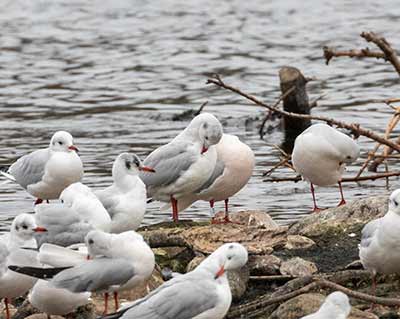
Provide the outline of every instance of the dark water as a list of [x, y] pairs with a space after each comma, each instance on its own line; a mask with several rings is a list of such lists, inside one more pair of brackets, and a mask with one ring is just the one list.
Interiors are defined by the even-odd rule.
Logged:
[[[252, 147], [256, 154], [257, 166], [249, 185], [231, 200], [234, 211], [243, 208], [266, 209], [281, 222], [287, 222], [307, 213], [312, 205], [307, 183], [263, 183], [261, 173], [277, 162], [277, 152], [266, 143], [280, 143], [281, 131], [272, 128], [263, 142], [257, 135], [257, 123], [245, 120], [259, 117], [262, 110], [249, 104], [243, 99], [228, 92], [204, 85], [207, 75], [218, 72], [228, 82], [262, 98], [267, 102], [273, 102], [279, 95], [278, 70], [284, 65], [297, 66], [308, 76], [317, 78], [309, 84], [310, 96], [326, 95], [314, 112], [348, 121], [356, 121], [369, 128], [383, 132], [392, 111], [385, 105], [370, 100], [398, 97], [399, 78], [390, 65], [376, 60], [362, 61], [340, 59], [325, 67], [322, 57], [322, 45], [331, 44], [345, 48], [366, 47], [365, 42], [358, 35], [362, 30], [382, 32], [396, 48], [400, 48], [398, 29], [400, 14], [397, 1], [386, 1], [380, 5], [373, 1], [178, 1], [113, 1], [55, 0], [47, 1], [14, 0], [0, 2], [0, 125], [1, 135], [0, 164], [10, 163], [23, 154], [47, 145], [50, 137], [57, 130], [68, 130], [73, 134], [85, 166], [84, 182], [96, 189], [109, 185], [112, 162], [119, 153], [126, 151], [136, 152], [143, 158], [153, 149], [174, 137], [188, 122], [171, 122], [172, 116], [209, 100], [206, 111], [213, 112], [224, 123], [226, 131], [237, 135]], [[13, 215], [32, 210], [32, 199], [16, 185], [8, 184], [0, 187], [0, 224], [4, 229]], [[345, 184], [345, 196], [350, 199], [387, 192], [384, 181]], [[322, 206], [334, 205], [339, 201], [337, 187], [318, 189], [318, 197]], [[207, 218], [207, 205], [200, 203], [185, 213], [185, 217]], [[154, 206], [150, 206], [145, 222], [152, 223], [167, 217]], [[360, 138], [363, 155], [374, 145], [370, 141]], [[355, 174], [357, 167], [349, 167], [348, 175]], [[279, 175], [291, 175], [290, 171], [282, 171]], [[396, 179], [390, 185], [394, 189], [398, 183]], [[398, 168], [396, 162], [391, 162], [391, 168]]]

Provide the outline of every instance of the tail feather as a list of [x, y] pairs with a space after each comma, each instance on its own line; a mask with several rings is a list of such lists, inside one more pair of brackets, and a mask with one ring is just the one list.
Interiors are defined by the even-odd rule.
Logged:
[[25, 267], [19, 266], [11, 265], [7, 267], [12, 271], [23, 274], [40, 279], [50, 279], [52, 278], [62, 271], [72, 267], [49, 268], [31, 267]]
[[1, 170], [0, 169], [0, 174], [9, 180], [14, 181], [12, 182], [16, 182], [16, 180], [14, 176], [5, 171]]

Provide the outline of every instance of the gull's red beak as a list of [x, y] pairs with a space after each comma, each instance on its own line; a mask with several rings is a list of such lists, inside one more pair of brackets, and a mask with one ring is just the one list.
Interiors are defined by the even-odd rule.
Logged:
[[86, 260], [90, 260], [91, 258], [89, 254], [87, 254], [86, 259]]
[[72, 145], [71, 145], [67, 148], [70, 150], [72, 150], [76, 152], [79, 152], [78, 148], [76, 146]]
[[203, 145], [201, 152], [201, 154], [205, 154], [203, 153], [207, 152], [208, 148], [207, 148]]
[[42, 227], [37, 227], [32, 230], [35, 232], [47, 232], [47, 229]]
[[141, 171], [143, 171], [155, 173], [156, 171], [152, 168], [145, 166], [140, 166], [139, 169]]
[[216, 272], [215, 279], [217, 279], [222, 276], [225, 272], [224, 266], [221, 266], [221, 267], [217, 273]]

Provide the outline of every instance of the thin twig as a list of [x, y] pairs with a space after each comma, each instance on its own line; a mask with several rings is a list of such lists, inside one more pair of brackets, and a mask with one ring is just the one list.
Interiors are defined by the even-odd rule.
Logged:
[[208, 103], [208, 101], [206, 101], [202, 103], [200, 107], [195, 113], [194, 115], [196, 116], [200, 114], [204, 108]]
[[323, 48], [326, 65], [328, 65], [332, 58], [335, 57], [341, 57], [360, 58], [371, 57], [369, 58], [385, 59], [386, 61], [386, 56], [384, 53], [380, 52], [372, 51], [368, 48], [363, 49], [359, 50], [352, 49], [350, 50], [345, 50], [341, 51], [327, 46], [324, 46]]
[[[253, 102], [258, 105], [287, 116], [298, 118], [307, 119], [311, 119], [316, 120], [323, 121], [329, 124], [348, 129], [356, 136], [362, 135], [378, 142], [390, 146], [400, 153], [400, 145], [393, 142], [387, 139], [382, 136], [377, 134], [372, 131], [362, 127], [356, 123], [352, 123], [350, 124], [327, 117], [304, 114], [301, 114], [284, 111], [266, 104], [259, 100], [255, 97], [249, 94], [243, 92], [239, 89], [235, 87], [225, 84], [218, 75], [214, 78], [210, 78], [207, 80], [207, 84], [214, 84], [222, 88], [229, 90], [238, 94]], [[291, 90], [289, 90], [285, 93], [287, 93]]]
[[[271, 118], [274, 112], [274, 111], [270, 109], [268, 112], [268, 113], [263, 120], [259, 130], [259, 134], [261, 139], [263, 139], [264, 134], [263, 133], [266, 122]], [[271, 108], [277, 108], [280, 102], [292, 92], [295, 90], [295, 87], [292, 87], [279, 97], [279, 98]]]
[[[341, 182], [343, 183], [350, 182], [356, 182], [368, 180], [374, 180], [382, 178], [386, 178], [396, 176], [400, 176], [400, 172], [396, 171], [398, 172], [389, 172], [379, 173], [371, 175], [356, 177], [346, 177], [342, 178]], [[278, 178], [272, 177], [268, 179], [262, 180], [265, 182], [285, 182], [290, 181], [297, 182], [301, 180], [301, 176], [296, 176], [292, 177], [288, 177]]]
[[283, 158], [281, 161], [276, 164], [270, 169], [268, 171], [264, 172], [262, 176], [264, 177], [269, 175], [278, 168], [282, 166], [288, 162], [289, 158]]
[[382, 50], [385, 55], [386, 60], [387, 60], [391, 63], [398, 73], [400, 76], [400, 60], [399, 60], [396, 52], [391, 46], [385, 38], [383, 37], [378, 36], [376, 33], [372, 32], [362, 32], [361, 35], [367, 42], [372, 42], [376, 45]]

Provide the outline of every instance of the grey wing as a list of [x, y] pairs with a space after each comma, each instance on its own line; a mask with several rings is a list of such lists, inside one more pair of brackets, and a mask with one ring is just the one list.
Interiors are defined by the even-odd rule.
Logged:
[[75, 244], [84, 242], [84, 239], [87, 233], [94, 228], [91, 224], [84, 222], [76, 212], [76, 211], [63, 204], [41, 204], [35, 206], [35, 218], [38, 225], [47, 229], [47, 232], [39, 233], [35, 233], [35, 239], [37, 240], [39, 248], [44, 243], [49, 243], [65, 247]]
[[90, 260], [72, 268], [63, 271], [54, 277], [51, 282], [58, 288], [63, 288], [75, 293], [88, 291], [92, 292], [108, 290], [111, 286], [119, 286], [124, 284], [132, 278], [135, 273], [132, 264], [123, 259], [98, 258], [100, 259], [96, 259]]
[[11, 165], [8, 171], [16, 180], [16, 182], [26, 189], [30, 185], [40, 182], [45, 172], [45, 168], [46, 164], [49, 159], [50, 155], [48, 149], [41, 149], [21, 157], [15, 163]]
[[215, 307], [217, 303], [217, 299], [216, 287], [210, 281], [202, 279], [192, 280], [183, 279], [184, 276], [179, 276], [161, 287], [146, 297], [134, 304], [130, 309], [125, 312], [121, 318], [126, 319], [132, 319], [136, 318], [147, 319], [191, 319], [208, 310]]
[[379, 226], [381, 222], [382, 218], [378, 218], [378, 219], [373, 220], [366, 224], [362, 230], [361, 237], [361, 241], [360, 246], [365, 248], [369, 246], [373, 238], [375, 233], [379, 227]]
[[194, 153], [188, 152], [186, 144], [170, 143], [159, 148], [154, 151], [144, 160], [143, 164], [154, 169], [156, 173], [144, 172], [140, 172], [140, 177], [146, 185], [149, 188], [169, 185], [178, 179], [197, 159]]
[[98, 191], [95, 192], [95, 194], [102, 204], [109, 214], [111, 218], [112, 218], [115, 213], [115, 208], [118, 204], [118, 202], [115, 197], [113, 197], [111, 192], [110, 192], [107, 187], [106, 189]]
[[222, 176], [225, 169], [225, 165], [223, 161], [219, 160], [217, 160], [217, 161], [212, 174], [210, 177], [195, 193], [200, 193], [205, 190], [209, 188], [215, 181], [218, 177]]

